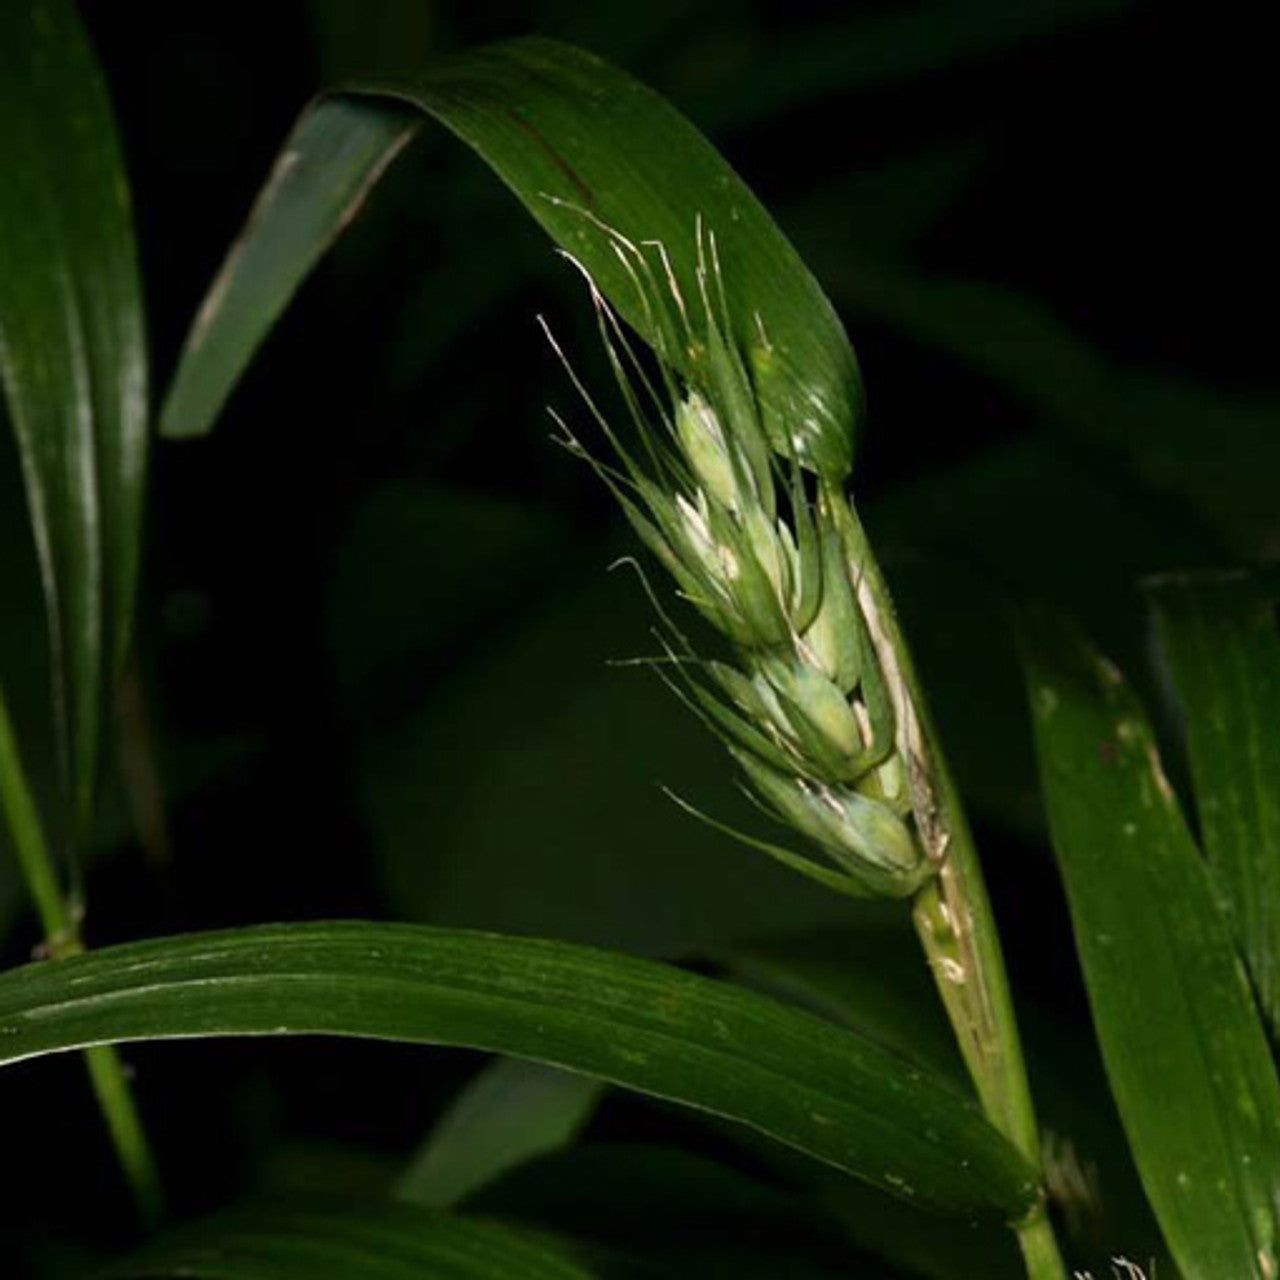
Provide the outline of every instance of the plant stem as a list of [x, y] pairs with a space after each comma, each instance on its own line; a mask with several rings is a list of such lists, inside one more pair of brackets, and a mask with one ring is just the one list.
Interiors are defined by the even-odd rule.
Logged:
[[[34, 801], [22, 763], [3, 693], [0, 687], [0, 808], [6, 815], [19, 865], [35, 904], [44, 934], [43, 952], [53, 961], [84, 950], [79, 925], [60, 889]], [[142, 1220], [149, 1229], [157, 1225], [163, 1213], [163, 1199], [157, 1169], [121, 1059], [113, 1046], [98, 1046], [85, 1052], [90, 1080], [120, 1162], [131, 1187]]]
[[[830, 505], [850, 556], [852, 574], [898, 721], [898, 746], [907, 763], [918, 833], [939, 872], [916, 895], [913, 920], [985, 1114], [1039, 1170], [1039, 1135], [999, 937], [970, 829], [933, 725], [886, 584], [851, 503], [838, 493], [826, 492], [822, 500]], [[1030, 1280], [1067, 1280], [1045, 1205], [1040, 1204], [1015, 1227]]]

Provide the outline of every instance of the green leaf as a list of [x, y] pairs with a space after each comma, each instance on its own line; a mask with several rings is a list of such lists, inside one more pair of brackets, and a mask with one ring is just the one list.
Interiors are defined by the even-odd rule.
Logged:
[[[711, 950], [737, 938], [848, 919], [848, 900], [704, 827], [659, 794], [659, 782], [751, 832], [764, 821], [736, 789], [719, 743], [708, 734], [691, 733], [686, 709], [660, 689], [653, 671], [607, 665], [601, 656], [634, 655], [653, 620], [651, 605], [630, 575], [601, 573], [599, 566], [631, 549], [623, 542], [561, 547], [558, 575], [537, 576], [537, 531], [530, 526], [519, 562], [529, 601], [507, 590], [507, 611], [463, 635], [468, 659], [417, 705], [405, 708], [406, 673], [423, 670], [431, 650], [408, 648], [384, 669], [381, 705], [398, 711], [393, 732], [376, 732], [386, 716], [360, 737], [355, 760], [361, 811], [380, 884], [397, 917], [416, 923], [538, 935], [668, 957]], [[451, 568], [466, 556], [448, 537], [414, 551], [412, 526], [397, 515], [363, 543], [335, 577], [336, 604], [355, 621], [365, 614], [386, 622], [385, 642], [412, 628], [391, 616], [369, 584], [390, 570], [385, 597], [414, 598], [422, 581], [448, 582], [452, 600], [466, 601]], [[537, 848], [538, 857], [511, 857], [516, 848]], [[636, 767], [640, 759], [661, 762], [653, 771]], [[576, 781], [571, 795], [561, 785], [568, 775]], [[390, 548], [397, 532], [403, 534], [395, 557]], [[429, 496], [415, 497], [426, 512]]]
[[1260, 1003], [1274, 1031], [1280, 1029], [1280, 645], [1274, 617], [1275, 595], [1245, 572], [1159, 578], [1148, 585], [1160, 637], [1185, 714], [1187, 738], [1203, 844], [1247, 962]]
[[[964, 1065], [911, 925], [901, 911], [882, 911], [882, 904], [858, 904], [862, 918], [856, 928], [822, 930], [773, 938], [731, 948], [722, 958], [731, 972], [758, 986], [852, 1028], [915, 1061], [925, 1062], [954, 1081], [957, 1091], [970, 1091]], [[807, 1197], [841, 1224], [847, 1237], [869, 1253], [888, 1259], [908, 1273], [936, 1280], [1000, 1280], [1024, 1275], [1014, 1238], [994, 1225], [938, 1218], [777, 1146], [746, 1135], [748, 1149], [806, 1192]]]
[[[591, 1241], [632, 1264], [607, 1273], [677, 1280], [725, 1276], [736, 1280], [855, 1275], [864, 1280], [887, 1274], [854, 1250], [836, 1225], [806, 1197], [699, 1153], [632, 1141], [613, 1143], [587, 1143], [528, 1164], [482, 1192], [475, 1205], [481, 1212], [551, 1230], [576, 1240]], [[832, 1177], [847, 1186], [858, 1184], [830, 1169]], [[841, 1260], [838, 1270], [827, 1270], [832, 1258]], [[928, 1218], [931, 1228], [951, 1220]], [[1008, 1235], [997, 1223], [990, 1231]], [[899, 1203], [878, 1195], [878, 1203]]]
[[1150, 726], [1119, 673], [1058, 620], [1039, 613], [1027, 619], [1026, 644], [1030, 697], [1053, 842], [1067, 891], [1074, 929], [1106, 1069], [1142, 1180], [1175, 1259], [1189, 1280], [1275, 1276], [1277, 1215], [1280, 1198], [1280, 1091], [1260, 1020], [1207, 870], [1160, 764]]
[[845, 1030], [731, 985], [647, 961], [554, 942], [386, 924], [331, 923], [264, 927], [178, 937], [110, 948], [50, 965], [29, 965], [0, 974], [0, 1063], [104, 1042], [220, 1035], [321, 1033], [466, 1046], [541, 1060], [736, 1119], [898, 1194], [956, 1212], [1025, 1210], [1035, 1195], [1033, 1172], [1005, 1139], [943, 1081]]
[[401, 1200], [441, 1209], [457, 1205], [494, 1179], [529, 1160], [570, 1145], [587, 1122], [601, 1097], [601, 1082], [535, 1062], [503, 1058], [488, 1065], [468, 1083], [436, 1125], [398, 1184], [397, 1195]]
[[[206, 432], [254, 351], [303, 279], [416, 128], [415, 115], [426, 112], [476, 149], [560, 246], [582, 264], [624, 317], [651, 343], [669, 329], [671, 301], [651, 314], [635, 281], [636, 258], [619, 243], [661, 242], [694, 328], [698, 328], [698, 221], [716, 237], [733, 337], [752, 358], [765, 411], [786, 442], [804, 428], [826, 468], [842, 474], [849, 469], [852, 437], [861, 415], [861, 382], [846, 334], [824, 294], [762, 206], [704, 138], [667, 103], [627, 75], [579, 49], [541, 39], [524, 39], [440, 61], [418, 78], [370, 85], [319, 100], [299, 121], [194, 323], [161, 418], [164, 434], [183, 437]], [[671, 354], [688, 368], [698, 364], [697, 345]]]
[[[1150, 1259], [1161, 1252], [1159, 1238], [1118, 1120], [1092, 1035], [1043, 1016], [1032, 1004], [1020, 1009], [1020, 1020], [1043, 1136], [1046, 1188], [1079, 1266], [1088, 1260], [1100, 1276], [1107, 1273], [1106, 1260], [1118, 1254]], [[963, 1089], [968, 1083], [955, 1041], [910, 925], [900, 914], [867, 910], [884, 904], [858, 904], [865, 915], [855, 927], [781, 936], [733, 948], [722, 957], [732, 973], [767, 991], [815, 1011], [954, 1077]], [[1014, 1239], [996, 1228], [938, 1219], [778, 1146], [753, 1138], [751, 1148], [822, 1203], [868, 1251], [893, 1260], [910, 1273], [942, 1280], [984, 1280], [1025, 1274]], [[1158, 1272], [1162, 1277], [1171, 1263], [1161, 1257]]]
[[904, 912], [879, 910], [880, 903], [857, 904], [862, 918], [856, 928], [833, 928], [779, 936], [734, 946], [719, 957], [731, 973], [764, 990], [853, 1029], [916, 1062], [922, 1062], [954, 1080], [960, 1092], [970, 1091], [964, 1065], [917, 939]]
[[865, 243], [852, 239], [840, 244], [824, 274], [832, 294], [855, 314], [870, 316], [988, 376], [1066, 436], [1086, 443], [1091, 457], [1099, 450], [1127, 476], [1131, 500], [1141, 498], [1141, 506], [1158, 510], [1156, 498], [1168, 500], [1184, 524], [1177, 537], [1210, 532], [1242, 554], [1269, 554], [1275, 543], [1277, 523], [1272, 479], [1280, 466], [1280, 433], [1274, 429], [1280, 406], [1272, 394], [1224, 395], [1220, 390], [1166, 372], [1127, 365], [1076, 332], [1041, 301], [990, 282], [929, 274], [868, 253]]
[[70, 0], [14, 0], [0, 9], [0, 245], [0, 373], [18, 443], [44, 588], [64, 770], [79, 830], [87, 823], [94, 786], [101, 700], [127, 648], [137, 573], [146, 458], [147, 409], [143, 317], [127, 184], [106, 89]]
[[99, 1273], [104, 1278], [183, 1277], [218, 1280], [370, 1280], [511, 1280], [588, 1280], [597, 1273], [555, 1242], [487, 1220], [459, 1218], [402, 1205], [375, 1203], [357, 1205], [338, 1201], [231, 1210], [168, 1233], [141, 1251]]

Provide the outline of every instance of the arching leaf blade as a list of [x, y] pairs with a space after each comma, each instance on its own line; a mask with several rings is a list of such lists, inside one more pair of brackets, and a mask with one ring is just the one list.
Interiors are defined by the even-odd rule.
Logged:
[[207, 433], [242, 373], [288, 303], [338, 235], [359, 210], [371, 188], [420, 127], [420, 113], [393, 103], [367, 104], [337, 97], [317, 100], [306, 109], [286, 141], [241, 231], [195, 316], [161, 411], [161, 433], [175, 438]]
[[50, 965], [29, 965], [0, 975], [0, 1063], [98, 1043], [221, 1035], [332, 1034], [472, 1047], [543, 1061], [738, 1120], [884, 1188], [941, 1210], [1018, 1216], [1035, 1199], [1034, 1173], [1012, 1146], [952, 1086], [853, 1033], [740, 988], [650, 961], [555, 942], [421, 927], [348, 922], [262, 927], [163, 939], [110, 948]]
[[458, 1094], [433, 1128], [397, 1184], [396, 1197], [407, 1202], [437, 1208], [453, 1207], [517, 1166], [570, 1145], [595, 1111], [605, 1087], [597, 1080], [535, 1062], [514, 1058], [501, 1058], [485, 1066]]
[[[241, 238], [210, 290], [181, 361], [161, 424], [166, 435], [199, 435], [207, 431], [247, 360], [298, 285], [359, 204], [330, 198], [328, 188], [363, 194], [398, 148], [407, 107], [434, 118], [474, 148], [557, 242], [588, 269], [605, 295], [648, 341], [667, 331], [674, 307], [662, 259], [646, 242], [660, 242], [695, 330], [699, 324], [698, 226], [713, 234], [723, 273], [729, 324], [736, 341], [755, 358], [761, 398], [774, 430], [811, 437], [830, 471], [847, 472], [862, 405], [861, 383], [849, 341], [827, 298], [769, 215], [712, 146], [670, 105], [622, 71], [574, 47], [531, 37], [442, 60], [419, 77], [349, 88], [311, 107], [295, 128]], [[636, 287], [637, 259], [628, 244], [648, 254], [660, 280], [664, 315], [654, 315]], [[699, 350], [673, 350], [677, 363], [696, 364]]]

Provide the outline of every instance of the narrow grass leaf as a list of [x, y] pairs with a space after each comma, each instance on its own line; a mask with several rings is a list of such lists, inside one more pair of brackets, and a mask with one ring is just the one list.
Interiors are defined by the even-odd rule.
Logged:
[[[664, 100], [618, 69], [574, 47], [531, 37], [439, 61], [420, 76], [344, 90], [309, 107], [286, 143], [247, 225], [211, 287], [191, 332], [161, 418], [165, 435], [204, 434], [277, 315], [414, 130], [412, 114], [433, 117], [471, 146], [496, 172], [559, 245], [583, 264], [615, 307], [652, 344], [682, 330], [674, 293], [680, 294], [695, 330], [700, 323], [698, 223], [716, 239], [733, 338], [751, 358], [765, 412], [775, 428], [804, 433], [824, 467], [843, 476], [851, 464], [851, 441], [861, 414], [861, 384], [849, 341], [827, 298], [768, 214], [707, 140]], [[669, 352], [677, 364], [691, 365], [706, 357], [698, 333]]]
[[732, 974], [752, 985], [853, 1029], [912, 1060], [927, 1063], [955, 1081], [958, 1090], [969, 1092], [964, 1064], [914, 932], [898, 911], [891, 914], [869, 908], [856, 928], [835, 928], [788, 934], [737, 945], [717, 956]]
[[270, 176], [192, 324], [161, 410], [161, 434], [179, 437], [206, 433], [257, 349], [295, 293], [338, 234], [357, 213], [370, 189], [417, 131], [420, 114], [392, 103], [366, 108], [339, 98], [318, 101], [308, 108], [285, 143]]
[[1274, 592], [1244, 572], [1164, 577], [1149, 584], [1161, 643], [1184, 713], [1200, 830], [1205, 850], [1226, 903], [1260, 1003], [1274, 1033], [1280, 1033], [1280, 641], [1276, 629]]
[[0, 6], [0, 306], [0, 377], [18, 444], [45, 593], [63, 763], [78, 825], [83, 831], [91, 802], [104, 683], [109, 684], [127, 646], [137, 570], [146, 454], [146, 374], [142, 308], [127, 182], [105, 86], [71, 0], [12, 0]]
[[435, 1208], [452, 1207], [517, 1166], [570, 1145], [590, 1118], [604, 1090], [600, 1081], [532, 1061], [505, 1057], [489, 1064], [467, 1085], [444, 1113], [400, 1180], [396, 1193], [401, 1200]]
[[1159, 762], [1151, 728], [1118, 671], [1055, 618], [1028, 616], [1025, 633], [1030, 698], [1053, 843], [1069, 899], [1074, 930], [1108, 1076], [1143, 1182], [1172, 1253], [1186, 1280], [1271, 1279], [1277, 1274], [1277, 1208], [1280, 1204], [1280, 1092], [1261, 1021], [1205, 864]]
[[137, 1253], [97, 1273], [104, 1280], [181, 1277], [197, 1280], [350, 1280], [425, 1280], [589, 1280], [598, 1273], [579, 1260], [569, 1246], [489, 1220], [456, 1217], [403, 1205], [379, 1203], [353, 1204], [347, 1200], [235, 1209], [169, 1232]]
[[473, 1047], [540, 1060], [738, 1120], [892, 1192], [940, 1209], [1018, 1215], [1035, 1199], [1034, 1174], [1016, 1150], [943, 1080], [849, 1031], [740, 988], [648, 961], [555, 942], [420, 927], [350, 922], [262, 927], [162, 939], [106, 949], [52, 965], [32, 964], [0, 974], [0, 1063], [98, 1043], [221, 1035], [331, 1034]]

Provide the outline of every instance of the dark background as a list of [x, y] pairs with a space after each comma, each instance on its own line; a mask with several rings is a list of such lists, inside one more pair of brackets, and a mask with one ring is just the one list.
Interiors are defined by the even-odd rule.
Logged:
[[[402, 0], [157, 5], [87, 0], [83, 8], [116, 101], [135, 194], [158, 398], [194, 310], [297, 112], [319, 86], [406, 68], [453, 49], [531, 31], [584, 43], [663, 91], [707, 133], [776, 215], [844, 316], [864, 370], [870, 407], [855, 489], [894, 582], [982, 841], [1019, 993], [1067, 1045], [1085, 1025], [1066, 922], [1043, 840], [1005, 597], [1033, 592], [1071, 609], [1139, 681], [1154, 684], [1136, 578], [1155, 570], [1275, 555], [1277, 461], [1271, 105], [1258, 7], [1087, 0], [966, 0], [962, 3], [431, 4]], [[605, 570], [631, 543], [586, 470], [551, 445], [547, 404], [578, 413], [534, 320], [544, 313], [590, 378], [601, 376], [582, 291], [531, 222], [474, 155], [431, 128], [400, 162], [270, 339], [209, 440], [156, 448], [141, 626], [143, 672], [171, 814], [170, 855], [159, 871], [128, 834], [116, 785], [104, 797], [103, 837], [89, 877], [90, 942], [268, 919], [369, 916], [541, 933], [665, 955], [709, 956], [731, 938], [848, 920], [850, 909], [685, 818], [657, 790], [664, 782], [718, 815], [744, 820], [726, 762], [649, 673], [611, 661], [653, 652], [649, 610], [632, 575]], [[477, 1059], [390, 1047], [297, 1043], [151, 1047], [129, 1053], [178, 1207], [201, 1210], [250, 1189], [304, 1183], [370, 1188], [423, 1136], [438, 1105]], [[130, 1238], [127, 1206], [75, 1061], [23, 1067], [7, 1077], [0, 1118], [30, 1174], [14, 1234], [39, 1275]], [[708, 1140], [636, 1103], [611, 1103], [597, 1124], [605, 1136], [672, 1131], [695, 1146]], [[0, 874], [0, 923], [16, 963], [36, 933], [5, 868]], [[7, 441], [0, 459], [9, 530], [21, 524]]]

